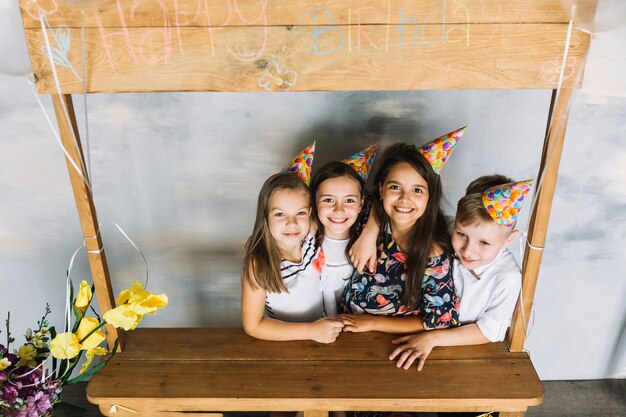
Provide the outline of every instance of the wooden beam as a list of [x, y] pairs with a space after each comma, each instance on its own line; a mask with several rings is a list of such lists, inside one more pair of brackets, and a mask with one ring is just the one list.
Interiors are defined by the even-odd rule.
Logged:
[[[452, 1], [430, 0], [343, 0], [339, 2], [324, 0], [235, 0], [209, 1], [187, 0], [142, 1], [132, 0], [110, 0], [96, 7], [85, 10], [85, 26], [110, 28], [153, 27], [213, 27], [215, 31], [227, 26], [276, 25], [325, 25], [331, 21], [334, 25], [356, 24], [401, 24], [414, 19], [418, 25], [446, 22], [446, 24], [471, 22], [480, 23], [568, 23], [568, 17], [562, 8], [559, 0], [474, 0]], [[76, 28], [81, 27], [83, 17], [80, 10], [66, 6], [61, 1], [53, 0], [43, 3], [30, 0], [20, 0], [25, 28], [40, 28], [39, 13], [43, 12], [52, 27], [62, 24]]]
[[[59, 129], [60, 138], [64, 147], [81, 172], [78, 172], [66, 156], [66, 161], [79, 217], [90, 267], [101, 314], [115, 307], [115, 303], [106, 259], [91, 191], [81, 176], [88, 179], [88, 175], [84, 168], [84, 160], [71, 95], [65, 95], [61, 96], [52, 94], [52, 100]], [[106, 330], [108, 346], [112, 350], [116, 338], [120, 337], [119, 350], [123, 349], [124, 344], [123, 333], [112, 326], [106, 324]]]
[[[87, 93], [182, 91], [228, 91], [253, 92], [383, 90], [487, 89], [556, 88], [567, 30], [567, 24], [494, 24], [418, 25], [408, 23], [404, 25], [366, 25], [334, 26], [324, 32], [305, 26], [267, 26], [227, 27], [213, 33], [204, 28], [114, 28], [85, 30], [87, 79]], [[81, 30], [53, 27], [48, 33], [52, 48], [65, 48], [64, 59], [55, 64], [62, 93], [81, 93], [84, 84], [78, 73], [81, 66]], [[56, 88], [41, 29], [27, 29], [25, 33], [40, 93], [56, 93]], [[570, 86], [589, 43], [589, 35], [576, 31], [572, 35], [564, 85]]]
[[[543, 252], [551, 210], [552, 202], [557, 180], [560, 161], [563, 147], [572, 92], [572, 88], [562, 88], [557, 98], [555, 89], [553, 94], [549, 118], [552, 117], [552, 122], [549, 121], [539, 170], [537, 178], [543, 178], [535, 206], [530, 218], [528, 233], [528, 243], [526, 247], [522, 267], [522, 292], [523, 298], [517, 305], [512, 319], [512, 323], [507, 336], [507, 343], [511, 351], [523, 351], [525, 341], [525, 329], [527, 328], [532, 308]], [[524, 312], [522, 316], [522, 306]]]

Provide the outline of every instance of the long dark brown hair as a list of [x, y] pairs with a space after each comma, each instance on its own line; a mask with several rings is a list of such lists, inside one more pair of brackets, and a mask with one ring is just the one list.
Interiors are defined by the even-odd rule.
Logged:
[[[365, 186], [365, 182], [355, 170], [349, 166], [339, 161], [333, 161], [324, 165], [313, 175], [310, 186], [311, 196], [313, 203], [312, 212], [313, 218], [317, 225], [316, 244], [321, 247], [324, 237], [324, 225], [320, 222], [317, 210], [317, 199], [316, 194], [320, 186], [324, 181], [335, 178], [343, 177], [347, 177], [355, 181], [358, 185], [360, 194], [359, 198], [363, 198]], [[346, 248], [346, 255], [348, 258], [348, 253], [351, 246], [357, 237], [355, 232], [358, 226], [358, 218], [350, 229], [350, 241]]]
[[412, 227], [405, 240], [407, 247], [402, 247], [407, 255], [407, 279], [404, 284], [403, 297], [403, 304], [413, 309], [417, 307], [422, 295], [422, 284], [425, 270], [428, 265], [430, 254], [435, 245], [440, 247], [449, 257], [452, 253], [452, 249], [446, 220], [440, 204], [443, 196], [440, 177], [433, 170], [426, 158], [420, 154], [415, 146], [404, 143], [397, 143], [388, 148], [382, 155], [380, 166], [374, 178], [373, 201], [376, 207], [375, 211], [381, 221], [381, 232], [379, 236], [379, 244], [382, 242], [390, 225], [390, 219], [384, 211], [380, 190], [391, 170], [400, 163], [407, 163], [427, 182], [429, 197], [425, 211]]
[[290, 172], [274, 174], [265, 181], [259, 193], [255, 222], [252, 234], [245, 245], [246, 251], [242, 268], [242, 278], [253, 288], [261, 288], [269, 292], [287, 292], [280, 271], [280, 263], [282, 258], [278, 247], [270, 232], [268, 224], [269, 202], [273, 194], [279, 190], [301, 190], [306, 196], [310, 205], [311, 201], [308, 186], [295, 174]]

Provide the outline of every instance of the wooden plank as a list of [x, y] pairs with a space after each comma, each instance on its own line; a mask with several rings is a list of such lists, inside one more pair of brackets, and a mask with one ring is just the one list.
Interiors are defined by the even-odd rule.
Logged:
[[518, 302], [512, 319], [512, 323], [507, 336], [507, 343], [512, 351], [523, 351], [525, 341], [525, 333], [530, 317], [548, 227], [554, 193], [558, 176], [558, 171], [564, 142], [572, 90], [571, 88], [562, 88], [558, 97], [551, 107], [552, 123], [552, 129], [547, 132], [539, 170], [537, 178], [544, 176], [540, 192], [537, 198], [536, 206], [531, 214], [528, 232], [528, 243], [531, 245], [526, 247], [522, 267], [523, 273], [522, 288], [524, 315], [521, 310], [522, 304]]
[[[437, 25], [421, 26], [370, 26], [357, 29], [336, 25], [333, 31], [317, 34], [307, 27], [227, 27], [214, 36], [202, 29], [184, 28], [175, 33], [160, 29], [129, 28], [125, 30], [114, 29], [101, 32], [94, 28], [86, 30], [87, 92], [198, 91], [278, 91], [478, 89], [555, 88], [568, 26], [560, 24], [503, 24], [451, 25], [444, 33]], [[79, 29], [63, 29], [49, 31], [52, 47], [68, 42], [65, 66], [56, 65], [62, 91], [66, 93], [81, 93], [83, 88], [77, 69], [81, 68], [81, 41]], [[56, 93], [49, 61], [41, 50], [45, 44], [41, 30], [25, 30], [39, 93]], [[574, 66], [566, 68], [565, 85], [571, 85], [573, 71], [582, 61], [582, 57], [589, 44], [589, 35], [575, 30], [572, 36], [569, 55]]]
[[[265, 24], [270, 26], [277, 25], [322, 25], [331, 20], [335, 24], [397, 24], [414, 19], [418, 24], [449, 23], [560, 23], [569, 21], [558, 0], [476, 0], [454, 1], [426, 0], [419, 1], [401, 0], [344, 0], [339, 3], [319, 0], [268, 0], [264, 1], [252, 0], [199, 1], [195, 0], [152, 1], [116, 0], [85, 10], [85, 27], [208, 27], [241, 26]], [[82, 19], [80, 10], [65, 6], [60, 0], [49, 0], [46, 4], [25, 0], [20, 0], [25, 28], [40, 28], [39, 16], [42, 12], [53, 26], [64, 24], [70, 27], [81, 27]]]
[[93, 377], [87, 388], [87, 397], [91, 403], [108, 406], [118, 404], [139, 410], [188, 411], [243, 411], [247, 410], [272, 411], [322, 410], [461, 411], [499, 410], [504, 411], [525, 411], [527, 407], [541, 403], [543, 396], [543, 388], [529, 359], [453, 360], [428, 360], [422, 371], [398, 369], [387, 361], [310, 361], [306, 362], [256, 361], [114, 361]]
[[[99, 225], [91, 191], [81, 176], [88, 178], [87, 173], [84, 169], [84, 161], [71, 95], [60, 96], [53, 93], [52, 100], [62, 143], [71, 158], [79, 168], [79, 173], [66, 157], [67, 166], [83, 235], [86, 250], [100, 311], [103, 313], [115, 307], [115, 303], [105, 254], [101, 237], [99, 233]], [[113, 348], [116, 338], [119, 338], [119, 350], [123, 349], [124, 343], [122, 332], [107, 324], [106, 332], [109, 349]]]
[[[396, 336], [377, 332], [369, 332], [364, 334], [342, 333], [335, 343], [324, 345], [312, 341], [274, 342], [258, 340], [248, 336], [239, 328], [139, 328], [127, 334], [126, 347], [123, 353], [116, 357], [120, 360], [226, 360], [306, 361], [310, 360], [325, 361], [343, 360], [351, 361], [385, 360], [395, 347], [390, 341]], [[453, 359], [457, 358], [474, 359], [503, 358], [502, 359], [527, 358], [526, 353], [511, 353], [503, 343], [491, 343], [486, 345], [453, 347], [437, 347], [433, 351], [429, 359]], [[155, 339], [159, 341], [159, 349], [153, 349]]]

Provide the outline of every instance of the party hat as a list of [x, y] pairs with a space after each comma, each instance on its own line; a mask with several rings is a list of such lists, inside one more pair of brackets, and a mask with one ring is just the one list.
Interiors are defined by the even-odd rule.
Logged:
[[309, 186], [311, 175], [311, 170], [313, 162], [316, 142], [315, 141], [310, 145], [308, 146], [300, 153], [293, 159], [291, 163], [283, 168], [283, 172], [292, 172], [296, 174]]
[[419, 147], [418, 150], [429, 162], [433, 168], [434, 172], [438, 174], [442, 167], [444, 166], [453, 150], [467, 128], [466, 126], [444, 135], [423, 146]]
[[378, 149], [378, 145], [371, 145], [363, 150], [341, 161], [343, 163], [349, 166], [354, 169], [363, 180], [366, 181], [370, 171], [375, 156]]
[[496, 223], [510, 227], [515, 223], [518, 214], [521, 209], [523, 202], [531, 187], [533, 180], [524, 180], [526, 181], [513, 182], [491, 187], [484, 191], [482, 196], [483, 204], [490, 215]]

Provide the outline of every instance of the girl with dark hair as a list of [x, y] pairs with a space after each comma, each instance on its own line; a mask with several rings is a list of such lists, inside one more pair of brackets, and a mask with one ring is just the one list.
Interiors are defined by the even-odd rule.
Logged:
[[339, 303], [345, 291], [346, 286], [353, 273], [354, 269], [347, 256], [347, 252], [356, 235], [357, 222], [362, 206], [366, 179], [378, 146], [373, 145], [343, 161], [336, 161], [325, 164], [313, 176], [310, 188], [313, 201], [313, 218], [317, 225], [317, 231], [316, 241], [320, 247], [316, 264], [321, 276], [321, 280], [325, 315], [329, 317], [337, 317]]
[[413, 333], [426, 329], [458, 326], [457, 300], [454, 294], [451, 270], [452, 250], [446, 220], [440, 205], [442, 194], [441, 182], [438, 172], [447, 159], [464, 130], [458, 130], [442, 137], [420, 148], [403, 143], [393, 145], [383, 154], [380, 167], [374, 179], [373, 200], [373, 212], [380, 224], [375, 271], [354, 274], [346, 291], [343, 308], [345, 313], [339, 316], [344, 324], [344, 331], [361, 332], [374, 330], [392, 333]]

